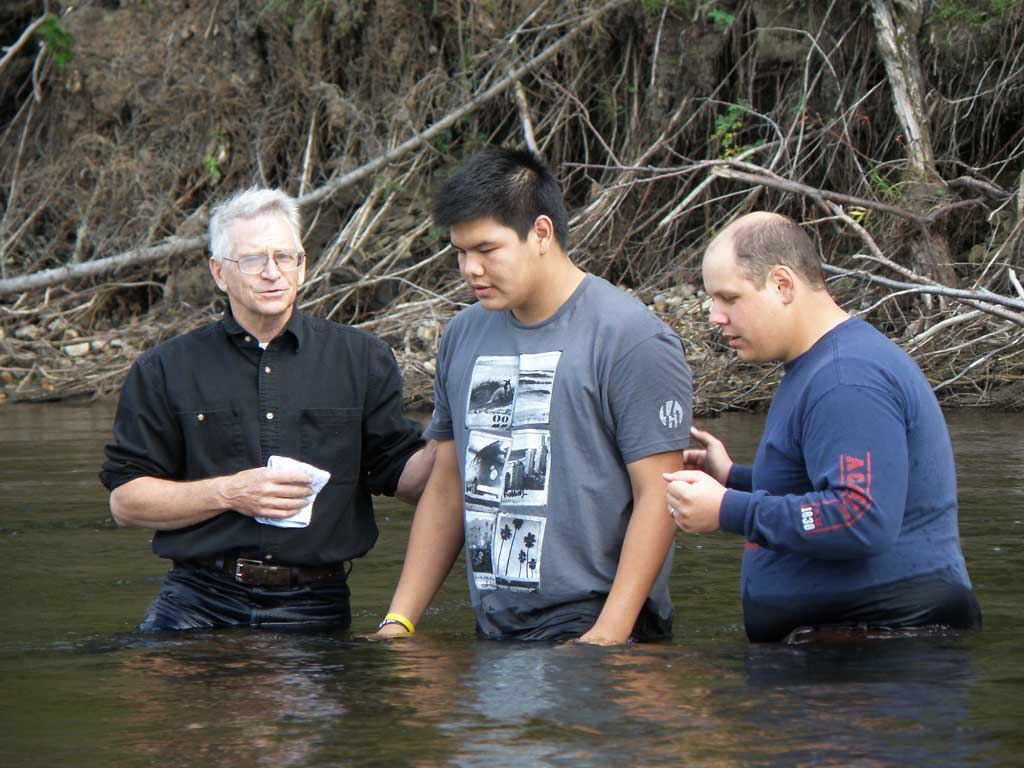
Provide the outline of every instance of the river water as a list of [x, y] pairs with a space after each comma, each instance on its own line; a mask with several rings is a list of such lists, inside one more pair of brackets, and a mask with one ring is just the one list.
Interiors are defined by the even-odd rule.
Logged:
[[[536, 765], [571, 766], [674, 765], [719, 766], [786, 765], [1007, 765], [1024, 763], [1020, 706], [1024, 698], [1024, 485], [1021, 481], [1024, 415], [962, 410], [948, 415], [958, 462], [963, 546], [985, 619], [984, 631], [967, 635], [799, 645], [750, 646], [744, 638], [738, 592], [740, 539], [722, 534], [677, 538], [672, 586], [677, 615], [675, 637], [670, 643], [614, 649], [545, 644], [519, 645], [476, 640], [461, 565], [452, 573], [413, 640], [373, 644], [356, 636], [374, 629], [398, 576], [411, 515], [403, 505], [379, 503], [381, 542], [352, 572], [354, 632], [322, 634], [234, 631], [151, 638], [133, 632], [166, 566], [150, 553], [148, 532], [117, 529], [109, 519], [106, 493], [95, 477], [112, 420], [113, 403], [0, 406], [0, 581], [5, 603], [0, 631], [0, 766], [135, 766]], [[744, 461], [752, 456], [763, 417], [736, 413], [705, 423]]]

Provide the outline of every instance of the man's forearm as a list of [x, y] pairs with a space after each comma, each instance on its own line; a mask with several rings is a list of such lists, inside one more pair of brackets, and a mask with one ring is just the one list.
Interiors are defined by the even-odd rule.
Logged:
[[415, 623], [419, 620], [451, 569], [464, 541], [462, 505], [463, 500], [462, 485], [453, 442], [445, 441], [437, 446], [437, 454], [434, 468], [415, 513], [400, 579], [388, 611], [398, 613]]
[[179, 482], [153, 477], [139, 477], [117, 488], [110, 495], [110, 506], [113, 517], [120, 526], [145, 528], [155, 530], [172, 530], [202, 522], [219, 514], [228, 508], [220, 489], [221, 478], [213, 478], [190, 482]]
[[[464, 536], [460, 509], [443, 509], [432, 506], [416, 513], [399, 582], [390, 604], [389, 611], [401, 614], [414, 623], [418, 622], [450, 571], [462, 547]], [[426, 493], [420, 505], [428, 501]]]
[[437, 445], [436, 441], [430, 440], [426, 445], [411, 456], [407, 461], [398, 481], [394, 496], [412, 505], [416, 505], [422, 495], [432, 470], [435, 461]]
[[651, 494], [652, 498], [635, 501], [632, 517], [627, 529], [614, 582], [595, 627], [602, 636], [622, 642], [627, 641], [634, 627], [638, 615], [660, 572], [674, 537], [675, 525], [665, 509], [664, 496]]
[[640, 611], [663, 565], [675, 532], [675, 525], [666, 508], [664, 474], [679, 470], [683, 464], [683, 451], [672, 451], [648, 456], [627, 465], [634, 499], [632, 514], [624, 538], [616, 574], [604, 606], [595, 625], [580, 639], [587, 642], [608, 643], [623, 643], [628, 641]]

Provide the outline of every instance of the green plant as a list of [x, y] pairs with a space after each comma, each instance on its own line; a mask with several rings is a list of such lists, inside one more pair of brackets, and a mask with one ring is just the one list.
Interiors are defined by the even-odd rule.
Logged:
[[376, 182], [380, 185], [385, 199], [402, 192], [404, 189], [404, 185], [398, 180], [390, 180], [386, 175], [378, 175], [376, 178]]
[[644, 0], [644, 6], [648, 13], [655, 15], [660, 14], [665, 7], [675, 5], [676, 9], [684, 14], [691, 14], [693, 0], [663, 0]]
[[736, 16], [724, 10], [712, 8], [707, 11], [707, 17], [719, 30], [723, 32], [736, 22]]
[[939, 19], [944, 22], [953, 22], [977, 25], [982, 25], [1005, 19], [1009, 15], [1024, 8], [1024, 0], [939, 0], [936, 12]]
[[223, 173], [220, 167], [220, 163], [216, 157], [212, 154], [208, 153], [203, 160], [203, 165], [205, 169], [209, 174], [215, 184], [221, 180]]
[[230, 156], [230, 140], [227, 134], [221, 129], [216, 129], [211, 132], [206, 148], [202, 163], [204, 168], [212, 180], [214, 184], [219, 183], [224, 175], [224, 167]]
[[58, 67], [62, 69], [72, 60], [74, 36], [66, 30], [59, 18], [51, 15], [37, 30], [47, 48], [51, 52]]
[[436, 150], [442, 154], [448, 154], [454, 139], [454, 135], [451, 129], [445, 128], [438, 134], [433, 143]]
[[736, 156], [753, 147], [762, 145], [765, 139], [759, 139], [750, 144], [741, 145], [737, 143], [737, 135], [744, 126], [744, 116], [751, 112], [751, 104], [744, 99], [734, 104], [730, 104], [725, 114], [716, 116], [713, 138], [720, 148], [719, 156], [723, 159], [728, 159]]

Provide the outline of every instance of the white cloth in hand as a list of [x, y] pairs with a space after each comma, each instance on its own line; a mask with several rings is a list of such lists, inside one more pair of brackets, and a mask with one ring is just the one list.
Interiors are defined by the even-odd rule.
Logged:
[[282, 456], [272, 455], [268, 461], [268, 468], [304, 471], [311, 479], [312, 494], [308, 498], [309, 503], [293, 515], [286, 518], [278, 518], [256, 517], [257, 521], [264, 524], [282, 527], [306, 527], [310, 523], [313, 504], [317, 495], [330, 478], [330, 473], [306, 463]]

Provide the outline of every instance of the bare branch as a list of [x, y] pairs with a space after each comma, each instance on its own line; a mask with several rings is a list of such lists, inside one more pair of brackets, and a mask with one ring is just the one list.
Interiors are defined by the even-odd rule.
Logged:
[[46, 270], [0, 281], [0, 296], [56, 285], [69, 280], [91, 277], [118, 269], [182, 255], [205, 248], [208, 241], [206, 237], [193, 237], [189, 238], [173, 238], [159, 245], [129, 251], [110, 257]]
[[1005, 310], [999, 307], [1009, 307], [1024, 313], [1024, 300], [1020, 300], [1001, 296], [987, 291], [971, 291], [938, 285], [925, 285], [905, 283], [884, 278], [867, 272], [844, 269], [828, 264], [822, 264], [823, 270], [832, 274], [859, 279], [912, 293], [932, 294], [960, 300], [971, 306], [1015, 323], [1024, 327], [1024, 314]]
[[35, 20], [27, 27], [13, 44], [4, 48], [5, 52], [4, 56], [0, 60], [0, 72], [1, 74], [11, 60], [16, 56], [21, 49], [28, 41], [36, 30], [51, 18], [54, 18], [52, 14], [47, 13]]

